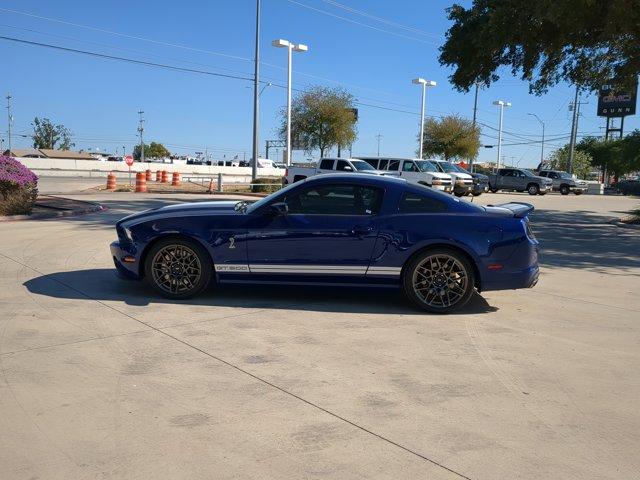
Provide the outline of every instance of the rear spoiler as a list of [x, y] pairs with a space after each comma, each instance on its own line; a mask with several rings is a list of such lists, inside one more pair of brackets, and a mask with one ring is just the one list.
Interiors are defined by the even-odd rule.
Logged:
[[494, 207], [506, 209], [512, 211], [515, 218], [523, 218], [525, 217], [534, 211], [534, 206], [530, 204], [526, 203], [518, 202], [512, 202], [496, 205], [489, 205]]

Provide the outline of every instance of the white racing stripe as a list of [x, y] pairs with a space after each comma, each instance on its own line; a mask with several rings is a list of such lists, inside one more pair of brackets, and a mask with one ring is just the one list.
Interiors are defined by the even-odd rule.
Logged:
[[388, 276], [399, 276], [401, 271], [401, 267], [368, 267], [363, 265], [357, 266], [331, 265], [309, 265], [299, 264], [293, 265], [271, 264], [220, 264], [215, 266], [216, 272], [231, 273], [270, 273], [293, 274], [315, 274], [338, 275], [363, 275]]

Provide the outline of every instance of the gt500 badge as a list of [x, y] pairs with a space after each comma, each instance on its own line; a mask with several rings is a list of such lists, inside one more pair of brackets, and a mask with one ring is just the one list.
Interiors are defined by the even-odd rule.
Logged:
[[218, 272], [247, 272], [250, 270], [249, 269], [248, 265], [236, 264], [231, 265], [229, 264], [224, 264], [220, 265], [216, 265], [214, 269]]

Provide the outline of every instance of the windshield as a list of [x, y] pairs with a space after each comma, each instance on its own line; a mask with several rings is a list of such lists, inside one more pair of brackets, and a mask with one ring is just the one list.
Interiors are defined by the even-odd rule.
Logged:
[[357, 171], [375, 171], [375, 168], [374, 168], [368, 163], [364, 161], [360, 160], [351, 160], [352, 165], [354, 166]]
[[559, 178], [564, 179], [569, 179], [569, 180], [573, 179], [573, 176], [567, 172], [558, 172], [558, 174]]
[[456, 166], [448, 162], [438, 162], [438, 164], [443, 171], [447, 173], [457, 173], [458, 171], [456, 168]]
[[463, 173], [464, 173], [468, 174], [469, 172], [458, 165], [454, 164], [451, 164], [454, 168], [456, 172]]
[[[293, 187], [300, 184], [296, 182], [297, 183], [292, 183], [282, 189], [267, 196], [251, 204], [246, 207], [246, 213], [251, 213], [262, 206], [267, 204], [272, 201], [275, 197], [279, 196], [289, 190]], [[242, 202], [238, 202], [236, 205], [242, 204]]]
[[521, 170], [521, 171], [524, 175], [529, 177], [533, 177], [535, 176], [531, 171], [524, 169]]
[[413, 162], [417, 165], [417, 166], [421, 172], [438, 172], [438, 168], [431, 162], [427, 160], [417, 160]]

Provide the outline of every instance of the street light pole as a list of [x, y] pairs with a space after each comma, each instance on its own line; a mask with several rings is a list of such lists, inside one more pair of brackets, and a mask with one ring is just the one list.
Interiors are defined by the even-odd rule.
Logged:
[[504, 107], [510, 107], [512, 103], [501, 100], [497, 100], [493, 102], [493, 105], [496, 105], [500, 107], [499, 124], [498, 150], [497, 153], [497, 168], [500, 168], [501, 151], [502, 141], [502, 137], [503, 117]]
[[422, 89], [421, 104], [420, 129], [419, 148], [419, 153], [418, 158], [423, 159], [424, 124], [426, 96], [426, 87], [431, 86], [435, 87], [437, 85], [435, 81], [426, 80], [422, 78], [417, 78], [412, 80], [413, 84], [421, 85]]
[[6, 99], [7, 99], [8, 121], [8, 146], [9, 154], [11, 154], [12, 144], [12, 131], [11, 133], [13, 118], [11, 112], [11, 100], [12, 96], [9, 94], [7, 94]]
[[253, 181], [257, 178], [258, 170], [258, 165], [259, 119], [259, 99], [260, 93], [258, 92], [259, 80], [259, 46], [260, 24], [260, 10], [261, 4], [260, 0], [256, 0], [256, 16], [255, 39], [254, 75], [254, 93], [253, 104], [254, 108], [253, 123], [253, 151], [252, 174]]
[[377, 157], [380, 158], [380, 142], [383, 136], [383, 135], [379, 133], [375, 136], [377, 140]]
[[293, 51], [300, 52], [304, 52], [308, 51], [308, 47], [303, 44], [295, 44], [287, 40], [282, 39], [272, 40], [272, 46], [279, 48], [288, 48], [287, 94], [286, 130], [286, 159], [285, 163], [287, 166], [291, 165], [291, 120], [292, 76], [292, 57]]
[[536, 114], [532, 113], [528, 113], [528, 115], [535, 117], [541, 125], [542, 127], [542, 133], [541, 152], [540, 163], [542, 166], [542, 164], [544, 160], [544, 153], [545, 133], [545, 124]]
[[140, 162], [144, 162], [145, 160], [144, 150], [143, 135], [144, 128], [143, 125], [144, 121], [143, 117], [144, 111], [140, 110], [138, 113], [140, 117], [138, 130], [140, 138]]

